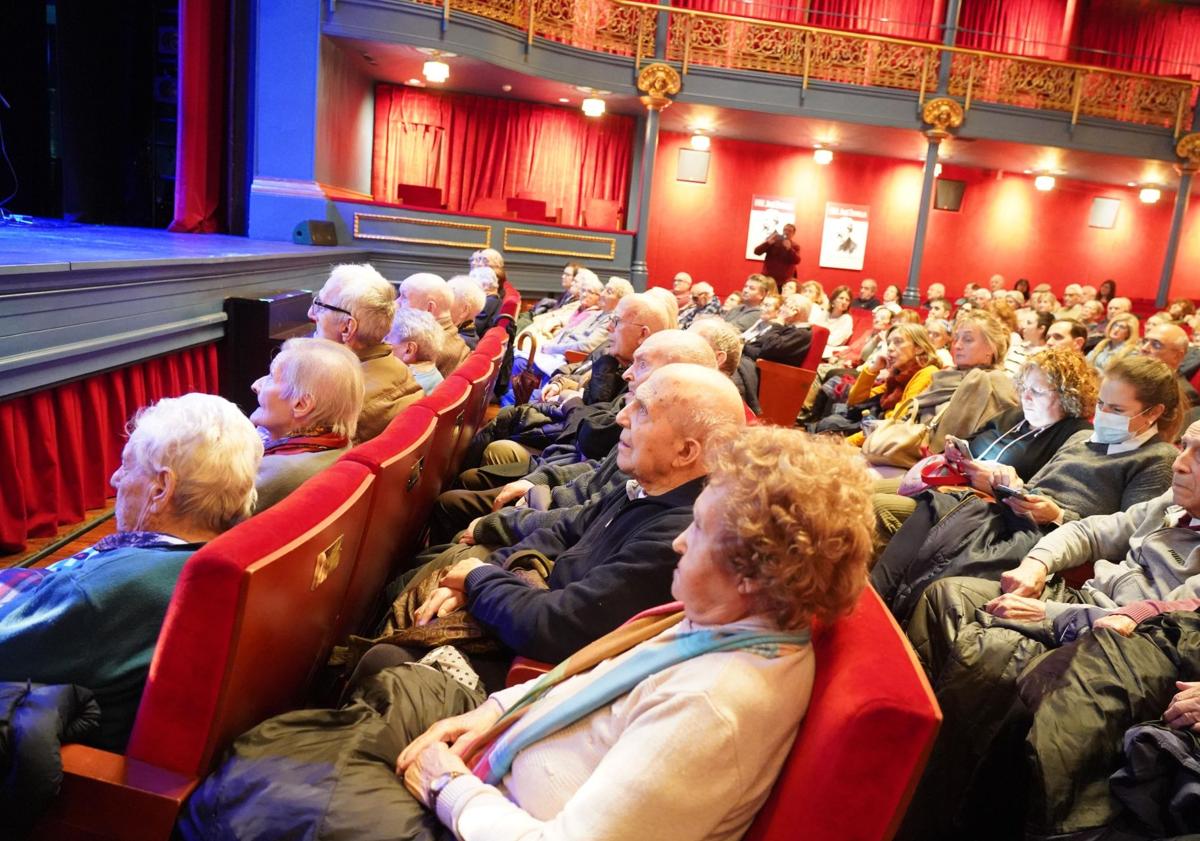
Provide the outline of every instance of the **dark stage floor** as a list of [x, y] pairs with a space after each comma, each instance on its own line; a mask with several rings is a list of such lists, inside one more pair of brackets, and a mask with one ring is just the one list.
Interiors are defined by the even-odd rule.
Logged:
[[161, 230], [70, 224], [49, 220], [35, 225], [0, 225], [0, 274], [87, 269], [103, 269], [137, 265], [209, 262], [220, 262], [286, 255], [330, 254], [347, 249], [295, 245], [289, 242], [254, 240], [242, 237], [210, 234], [175, 234]]

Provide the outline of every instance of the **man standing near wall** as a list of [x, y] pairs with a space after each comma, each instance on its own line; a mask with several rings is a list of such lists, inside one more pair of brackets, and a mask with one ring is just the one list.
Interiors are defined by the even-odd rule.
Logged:
[[790, 223], [784, 226], [782, 235], [773, 231], [768, 238], [754, 249], [755, 255], [764, 255], [762, 273], [774, 279], [780, 286], [788, 280], [796, 276], [796, 267], [800, 261], [799, 245], [794, 242], [795, 226]]

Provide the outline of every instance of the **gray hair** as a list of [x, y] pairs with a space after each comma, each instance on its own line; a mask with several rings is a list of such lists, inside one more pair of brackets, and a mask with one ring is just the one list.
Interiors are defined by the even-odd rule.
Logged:
[[619, 277], [611, 276], [605, 285], [605, 289], [614, 292], [617, 296], [618, 300], [630, 294], [636, 293], [633, 286], [629, 280]]
[[487, 295], [497, 294], [499, 284], [498, 277], [493, 269], [487, 266], [473, 267], [469, 273], [468, 277], [472, 279], [482, 290]]
[[[396, 308], [396, 290], [372, 265], [365, 264], [340, 264], [333, 269], [322, 291], [329, 290], [332, 285], [333, 292], [325, 302], [350, 311], [358, 323], [357, 339], [364, 347], [380, 343], [389, 328]], [[347, 318], [342, 314], [336, 314], [341, 318]]]
[[129, 437], [123, 451], [132, 463], [152, 472], [170, 470], [175, 478], [173, 505], [179, 515], [208, 530], [223, 532], [251, 514], [257, 497], [255, 481], [263, 454], [263, 444], [254, 426], [234, 404], [216, 395], [192, 393], [174, 398], [165, 398], [137, 413], [129, 425]]
[[585, 269], [581, 269], [577, 274], [575, 278], [576, 287], [580, 296], [590, 293], [598, 294], [603, 290], [604, 286], [595, 273]]
[[295, 338], [287, 340], [271, 365], [272, 374], [281, 387], [281, 395], [289, 401], [305, 394], [312, 397], [314, 407], [307, 422], [313, 426], [328, 427], [336, 434], [353, 439], [363, 405], [365, 388], [360, 359], [351, 351], [336, 342], [315, 338]]
[[392, 328], [386, 340], [394, 346], [408, 342], [415, 342], [416, 348], [415, 361], [428, 361], [436, 358], [442, 347], [442, 340], [446, 333], [428, 311], [406, 308], [399, 308], [393, 322]]
[[471, 268], [484, 267], [489, 267], [495, 269], [502, 269], [505, 265], [503, 256], [496, 249], [486, 248], [477, 251], [473, 253], [470, 259], [470, 264]]
[[576, 271], [573, 277], [576, 284], [581, 288], [583, 283], [590, 282], [600, 283], [599, 279], [595, 272], [585, 267], [579, 267]]
[[[452, 319], [457, 324], [468, 318], [473, 318], [482, 310], [486, 303], [486, 294], [480, 284], [473, 278], [469, 276], [457, 276], [450, 279], [447, 284], [452, 296]], [[495, 273], [488, 269], [493, 278]]]
[[719, 369], [725, 375], [732, 377], [740, 362], [743, 348], [743, 341], [740, 333], [734, 326], [715, 315], [696, 318], [686, 332], [697, 333], [710, 345], [715, 353], [725, 352], [725, 358]]

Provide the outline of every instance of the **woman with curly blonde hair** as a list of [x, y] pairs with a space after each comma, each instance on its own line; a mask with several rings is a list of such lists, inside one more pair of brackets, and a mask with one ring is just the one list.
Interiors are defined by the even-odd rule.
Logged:
[[[677, 603], [651, 609], [576, 653], [543, 677], [496, 692], [468, 713], [436, 720], [448, 711], [462, 710], [461, 691], [422, 709], [416, 691], [396, 693], [394, 736], [386, 744], [405, 745], [396, 764], [403, 781], [371, 778], [377, 797], [359, 807], [369, 810], [374, 825], [429, 830], [430, 812], [459, 838], [498, 841], [536, 837], [641, 838], [704, 841], [742, 837], [768, 795], [790, 749], [810, 697], [816, 668], [809, 636], [813, 622], [829, 623], [852, 610], [865, 584], [871, 537], [869, 480], [856, 451], [839, 440], [811, 437], [795, 429], [749, 427], [705, 447], [709, 483], [695, 503], [693, 523], [673, 543], [680, 556], [671, 588]], [[454, 678], [439, 671], [410, 666], [384, 670], [375, 680], [454, 688]], [[275, 814], [304, 786], [256, 785], [252, 811]], [[238, 809], [214, 809], [207, 830], [221, 835], [217, 820], [236, 821]], [[221, 781], [211, 777], [192, 802], [202, 802]]]

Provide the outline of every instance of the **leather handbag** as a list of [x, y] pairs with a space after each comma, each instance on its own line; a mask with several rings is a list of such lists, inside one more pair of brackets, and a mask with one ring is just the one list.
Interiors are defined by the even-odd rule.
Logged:
[[912, 400], [904, 417], [894, 417], [880, 421], [865, 439], [861, 450], [870, 464], [910, 468], [927, 455], [932, 426], [917, 421], [920, 409], [917, 400]]
[[519, 405], [528, 402], [532, 394], [541, 384], [541, 377], [534, 365], [534, 360], [537, 350], [537, 339], [529, 332], [518, 335], [516, 343], [516, 347], [521, 350], [523, 338], [528, 349], [525, 355], [527, 362], [525, 369], [512, 378], [511, 382], [515, 403]]

